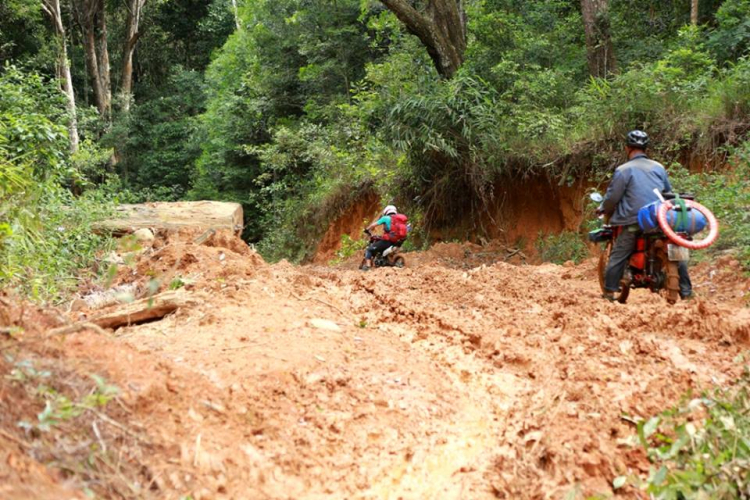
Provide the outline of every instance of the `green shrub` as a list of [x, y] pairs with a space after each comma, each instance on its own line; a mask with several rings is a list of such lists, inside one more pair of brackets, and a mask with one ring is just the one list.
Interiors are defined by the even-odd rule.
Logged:
[[646, 492], [654, 499], [702, 499], [725, 500], [747, 498], [750, 494], [750, 395], [750, 371], [746, 368], [745, 373], [733, 388], [718, 389], [699, 398], [687, 398], [679, 405], [655, 417], [637, 422], [637, 440], [644, 449], [653, 465], [648, 477], [620, 476], [613, 481], [616, 489], [629, 485]]
[[93, 221], [108, 213], [111, 205], [103, 191], [90, 191], [76, 198], [63, 186], [72, 185], [81, 188], [87, 181], [73, 165], [69, 154], [64, 106], [55, 85], [34, 74], [25, 74], [13, 68], [0, 75], [0, 288], [12, 287], [33, 298], [40, 300], [58, 300], [77, 284], [76, 270], [89, 266], [109, 240], [107, 236], [95, 234], [91, 228]]
[[572, 261], [577, 264], [589, 256], [589, 250], [579, 233], [565, 231], [559, 234], [547, 234], [546, 236], [540, 232], [534, 246], [541, 260], [545, 262], [552, 262], [558, 264], [562, 264], [568, 261]]
[[344, 233], [341, 238], [341, 247], [336, 253], [336, 257], [331, 262], [333, 265], [338, 264], [346, 260], [356, 254], [362, 252], [366, 245], [365, 237], [363, 236], [358, 239], [355, 239]]

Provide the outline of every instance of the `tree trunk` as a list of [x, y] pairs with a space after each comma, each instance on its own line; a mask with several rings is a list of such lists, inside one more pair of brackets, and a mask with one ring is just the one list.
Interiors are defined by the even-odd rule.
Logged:
[[588, 63], [590, 74], [596, 77], [603, 78], [617, 71], [616, 60], [611, 40], [608, 10], [608, 0], [581, 0], [582, 12], [587, 50]]
[[59, 0], [44, 0], [42, 4], [43, 9], [50, 17], [53, 22], [57, 39], [59, 44], [58, 53], [57, 73], [60, 80], [62, 89], [66, 96], [66, 105], [69, 116], [69, 125], [68, 123], [70, 150], [73, 154], [78, 150], [79, 142], [79, 137], [77, 123], [77, 114], [75, 102], [75, 97], [67, 51], [66, 33], [63, 24]]
[[98, 66], [102, 92], [104, 115], [107, 120], [111, 120], [111, 87], [110, 64], [108, 49], [106, 15], [104, 0], [99, 0], [97, 7], [97, 24]]
[[699, 0], [691, 0], [691, 24], [695, 26], [697, 26], [699, 21]]
[[408, 0], [381, 0], [384, 5], [395, 14], [411, 33], [418, 37], [427, 50], [439, 74], [445, 78], [451, 78], [462, 65], [467, 42], [466, 37], [466, 19], [461, 0], [429, 0], [423, 12], [418, 11]]
[[142, 9], [145, 4], [145, 0], [128, 0], [128, 13], [126, 35], [123, 50], [123, 61], [121, 71], [121, 87], [120, 91], [123, 99], [123, 111], [128, 112], [130, 108], [132, 89], [133, 57], [137, 41], [140, 36], [139, 27]]
[[[103, 73], [109, 78], [109, 55], [98, 54], [101, 50], [101, 43], [98, 50], [97, 43], [97, 25], [101, 29], [102, 25], [97, 16], [100, 15], [99, 9], [104, 5], [98, 0], [73, 0], [73, 11], [81, 32], [86, 64], [93, 91], [95, 104], [101, 116], [110, 117], [111, 101], [111, 90], [105, 88], [102, 79]], [[108, 67], [103, 71], [100, 67], [100, 62]], [[106, 34], [106, 22], [103, 26]], [[101, 11], [101, 16], [105, 15]], [[106, 41], [104, 46], [106, 50]], [[101, 42], [101, 34], [99, 38]]]
[[85, 57], [93, 92], [95, 104], [101, 116], [106, 115], [106, 110], [104, 94], [98, 66], [98, 58], [96, 52], [96, 41], [93, 26], [84, 26], [83, 41]]
[[236, 28], [238, 30], [242, 29], [241, 28], [241, 23], [239, 17], [237, 2], [236, 0], [232, 0], [232, 4], [235, 22]]

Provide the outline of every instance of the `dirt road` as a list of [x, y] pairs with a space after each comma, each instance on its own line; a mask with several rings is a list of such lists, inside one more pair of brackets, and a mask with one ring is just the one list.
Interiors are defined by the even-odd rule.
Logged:
[[749, 345], [750, 310], [742, 305], [748, 282], [739, 280], [734, 261], [696, 272], [695, 283], [703, 298], [669, 308], [658, 296], [636, 291], [627, 306], [600, 301], [591, 261], [575, 267], [512, 265], [487, 255], [479, 260], [474, 247], [446, 244], [411, 259], [412, 267], [363, 273], [349, 268], [297, 267], [284, 263], [269, 265], [227, 239], [194, 248], [183, 248], [173, 241], [120, 276], [121, 282], [178, 267], [188, 290], [203, 302], [156, 322], [119, 329], [112, 338], [82, 331], [59, 345], [60, 357], [103, 375], [120, 389], [120, 417], [149, 443], [147, 452], [136, 453], [132, 442], [123, 460], [140, 461], [142, 480], [132, 479], [133, 497], [196, 498], [540, 499], [611, 492], [611, 479], [626, 472], [649, 470], [644, 454], [626, 444], [635, 429], [621, 416], [648, 417], [677, 402], [684, 393], [730, 383], [743, 368], [732, 360]]

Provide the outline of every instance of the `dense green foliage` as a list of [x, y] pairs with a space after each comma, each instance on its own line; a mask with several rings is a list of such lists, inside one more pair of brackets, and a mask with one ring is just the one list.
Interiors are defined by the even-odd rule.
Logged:
[[750, 372], [746, 372], [733, 388], [718, 389], [699, 398], [687, 399], [681, 404], [654, 417], [637, 422], [637, 436], [639, 444], [644, 448], [653, 464], [649, 477], [621, 476], [614, 480], [614, 488], [632, 487], [645, 491], [651, 498], [662, 500], [686, 498], [726, 500], [748, 497], [750, 475]]
[[[629, 128], [645, 128], [654, 138], [654, 155], [677, 172], [693, 158], [720, 166], [747, 138], [750, 122], [750, 4], [747, 0], [700, 0], [700, 25], [689, 26], [689, 2], [613, 1], [607, 14], [619, 71], [605, 80], [590, 78], [580, 1], [469, 0], [466, 5], [468, 44], [461, 69], [450, 79], [440, 78], [424, 46], [377, 0], [244, 0], [235, 16], [231, 0], [147, 1], [135, 55], [132, 105], [127, 109], [117, 92], [127, 12], [121, 3], [106, 2], [114, 102], [112, 119], [96, 114], [80, 30], [72, 17], [73, 0], [62, 0], [83, 148], [60, 163], [70, 170], [57, 182], [80, 194], [86, 182], [117, 184], [128, 201], [214, 198], [241, 202], [247, 215], [244, 235], [270, 259], [309, 257], [324, 229], [355, 200], [375, 193], [385, 202], [397, 203], [415, 219], [422, 234], [481, 218], [494, 201], [497, 184], [528, 176], [545, 176], [554, 182], [603, 181], [622, 159], [621, 138]], [[0, 7], [0, 60], [10, 60], [27, 72], [54, 77], [57, 51], [48, 21], [36, 0], [13, 0]], [[724, 177], [687, 178], [685, 182], [718, 187]], [[63, 109], [54, 91], [42, 100]], [[739, 215], [728, 208], [720, 215], [734, 222]], [[741, 245], [741, 236], [728, 236], [726, 245]], [[51, 121], [61, 126], [66, 123], [62, 113]]]
[[[718, 158], [714, 147], [727, 141], [738, 143], [746, 127], [750, 62], [740, 57], [745, 54], [747, 2], [704, 3], [712, 21], [704, 28], [685, 27], [688, 12], [674, 3], [613, 5], [613, 23], [623, 72], [608, 81], [589, 79], [578, 3], [561, 1], [533, 4], [504, 0], [471, 4], [468, 12], [472, 37], [464, 67], [451, 81], [439, 80], [420, 42], [404, 33], [393, 16], [376, 3], [332, 2], [324, 12], [301, 1], [248, 3], [242, 19], [254, 28], [234, 33], [208, 70], [208, 108], [202, 119], [206, 134], [192, 197], [223, 196], [244, 203], [249, 216], [248, 238], [259, 241], [267, 256], [302, 258], [314, 243], [316, 235], [353, 197], [341, 195], [372, 189], [420, 214], [428, 227], [449, 226], [455, 219], [479, 214], [491, 203], [497, 181], [540, 172], [564, 181], [605, 174], [621, 160], [620, 139], [629, 128], [644, 127], [656, 138], [656, 156], [669, 163], [681, 160], [685, 152]], [[328, 47], [356, 47], [353, 53]]]
[[73, 166], [75, 162], [69, 157], [63, 100], [54, 86], [36, 74], [25, 74], [9, 66], [0, 77], [0, 287], [13, 286], [36, 298], [52, 300], [74, 287], [76, 270], [90, 265], [106, 239], [91, 232], [91, 223], [109, 209], [102, 193], [93, 191], [75, 200], [67, 186], [83, 187], [87, 180]]

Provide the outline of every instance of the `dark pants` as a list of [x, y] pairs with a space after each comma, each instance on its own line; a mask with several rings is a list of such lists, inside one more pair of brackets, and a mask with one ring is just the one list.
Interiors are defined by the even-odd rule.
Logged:
[[381, 253], [388, 249], [389, 247], [393, 246], [393, 242], [383, 240], [379, 240], [370, 244], [366, 250], [366, 259], [372, 259], [374, 255]]
[[[612, 292], [617, 292], [620, 288], [619, 284], [629, 260], [635, 249], [638, 233], [629, 231], [626, 227], [623, 230], [615, 242], [611, 252], [605, 275], [605, 290]], [[692, 285], [689, 276], [687, 262], [678, 262], [680, 296], [684, 298], [692, 294]]]

